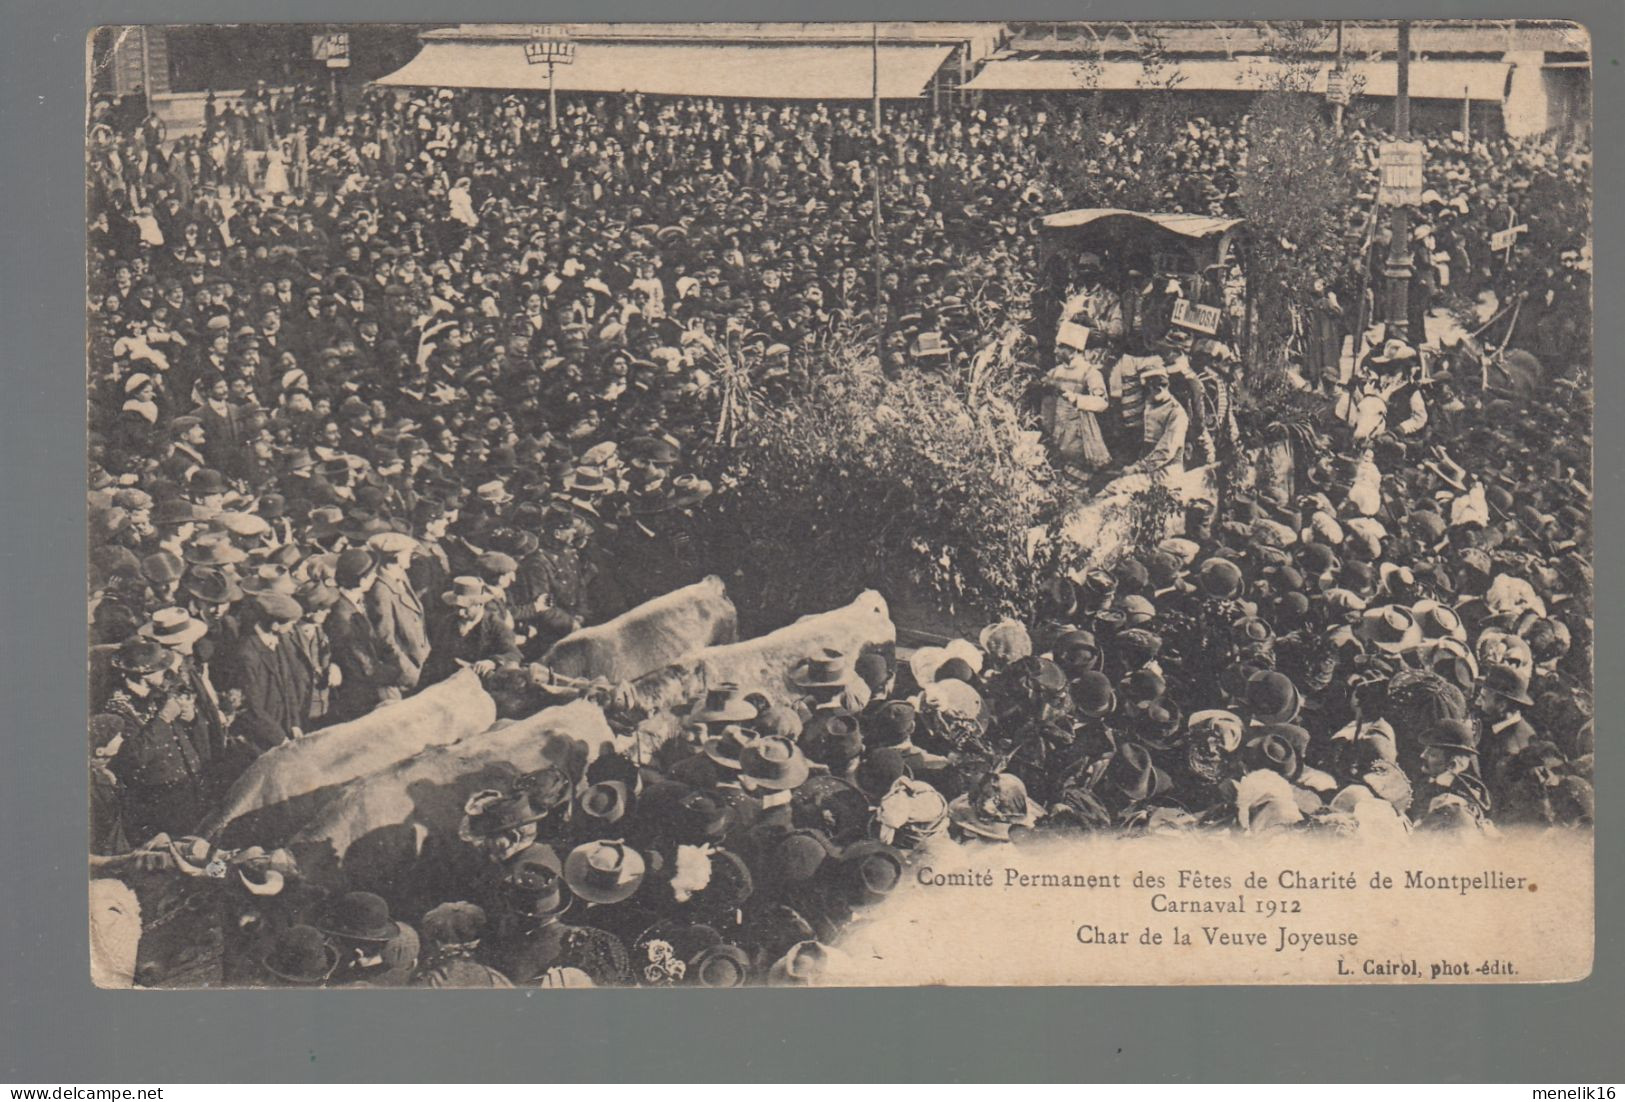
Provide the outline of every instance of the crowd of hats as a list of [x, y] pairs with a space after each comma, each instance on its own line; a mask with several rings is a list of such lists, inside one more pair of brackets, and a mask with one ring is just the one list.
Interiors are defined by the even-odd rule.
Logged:
[[[861, 108], [607, 98], [566, 102], [557, 136], [532, 97], [441, 90], [435, 94], [369, 93], [354, 116], [330, 128], [283, 108], [279, 125], [312, 130], [308, 193], [274, 199], [223, 192], [195, 155], [172, 158], [132, 136], [103, 155], [122, 167], [94, 196], [109, 215], [104, 239], [132, 266], [127, 286], [106, 275], [93, 286], [105, 348], [123, 352], [106, 381], [110, 413], [149, 385], [164, 416], [188, 412], [193, 384], [160, 366], [175, 353], [166, 334], [181, 332], [192, 356], [217, 339], [236, 376], [245, 353], [258, 362], [233, 402], [253, 397], [266, 412], [329, 398], [314, 426], [269, 425], [273, 444], [312, 443], [327, 418], [346, 423], [380, 396], [391, 419], [403, 415], [390, 395], [430, 341], [434, 370], [419, 375], [420, 385], [442, 383], [483, 414], [540, 406], [556, 434], [601, 435], [602, 421], [637, 397], [677, 432], [714, 402], [709, 348], [725, 344], [768, 387], [816, 369], [820, 341], [873, 310], [867, 115]], [[1069, 120], [1066, 107], [1017, 102], [965, 114], [889, 108], [884, 184], [888, 361], [938, 363], [969, 354], [1003, 317], [1003, 289], [1021, 285], [1036, 269], [1028, 216], [1083, 199], [1043, 153]], [[1589, 157], [1540, 142], [1430, 135], [1425, 222], [1460, 283], [1508, 266], [1529, 284], [1563, 247], [1583, 247]], [[1147, 150], [1131, 125], [1104, 148], [1098, 177], [1110, 181], [1165, 167], [1170, 189], [1147, 206], [1236, 215], [1236, 174], [1245, 156], [1245, 127], [1196, 117], [1163, 148]], [[257, 331], [264, 307], [280, 303], [287, 331], [309, 303], [331, 323], [268, 351]], [[1512, 214], [1532, 225], [1507, 264], [1488, 251], [1488, 234]], [[474, 226], [450, 215], [453, 192], [477, 207]], [[152, 219], [161, 245], [142, 247], [135, 220]], [[1360, 128], [1354, 138], [1373, 150], [1380, 133]], [[332, 388], [334, 369], [345, 369], [348, 387]], [[1357, 204], [1350, 225], [1361, 231], [1366, 210]]]
[[1380, 505], [1384, 533], [1372, 545], [1333, 530], [1367, 513], [1335, 478], [1291, 504], [1236, 494], [1221, 511], [1193, 504], [1183, 533], [1107, 569], [1050, 579], [1034, 622], [998, 621], [969, 638], [887, 655], [816, 653], [788, 673], [794, 707], [720, 684], [682, 711], [680, 734], [593, 759], [579, 781], [553, 766], [469, 796], [459, 831], [460, 847], [394, 899], [423, 935], [367, 890], [329, 896], [250, 889], [258, 912], [286, 904], [295, 921], [271, 923], [243, 949], [252, 982], [477, 985], [820, 983], [844, 974], [840, 935], [903, 885], [918, 849], [936, 839], [995, 846], [1092, 832], [1307, 831], [1396, 841], [1413, 831], [1488, 833], [1500, 826], [1588, 825], [1592, 822], [1589, 574], [1567, 545], [1585, 532], [1551, 520], [1532, 530], [1492, 507], [1487, 524], [1451, 504], [1480, 497], [1482, 486], [1451, 490], [1447, 453], [1379, 479], [1400, 492]]
[[[681, 711], [681, 733], [594, 758], [579, 781], [553, 766], [469, 796], [457, 837], [462, 845], [395, 904], [422, 927], [422, 940], [381, 897], [365, 891], [305, 899], [299, 920], [252, 944], [257, 982], [482, 985], [819, 983], [846, 974], [840, 936], [903, 885], [919, 848], [939, 839], [977, 847], [1096, 832], [1305, 831], [1397, 841], [1413, 831], [1484, 833], [1506, 826], [1589, 825], [1593, 819], [1588, 584], [1585, 570], [1529, 569], [1580, 533], [1553, 523], [1531, 533], [1509, 516], [1443, 521], [1457, 495], [1447, 486], [1383, 505], [1385, 532], [1373, 550], [1361, 539], [1322, 537], [1331, 524], [1365, 515], [1331, 484], [1289, 504], [1237, 494], [1221, 511], [1193, 504], [1183, 533], [1107, 569], [1051, 579], [1034, 622], [998, 621], [970, 638], [886, 654], [815, 653], [787, 674], [793, 707], [720, 684]], [[1382, 479], [1397, 489], [1434, 476], [1421, 467]]]

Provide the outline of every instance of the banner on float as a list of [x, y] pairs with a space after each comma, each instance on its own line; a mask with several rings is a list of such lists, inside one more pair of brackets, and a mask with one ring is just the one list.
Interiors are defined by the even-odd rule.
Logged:
[[1084, 351], [1092, 332], [1091, 328], [1072, 322], [1062, 322], [1058, 329], [1056, 340], [1056, 346], [1060, 348], [1068, 348], [1078, 352]]
[[1511, 249], [1515, 244], [1519, 235], [1526, 232], [1529, 227], [1525, 224], [1520, 224], [1492, 233], [1490, 240], [1490, 248], [1493, 253]]
[[1183, 298], [1174, 300], [1171, 318], [1173, 324], [1212, 336], [1217, 335], [1223, 312], [1218, 307], [1199, 304]]

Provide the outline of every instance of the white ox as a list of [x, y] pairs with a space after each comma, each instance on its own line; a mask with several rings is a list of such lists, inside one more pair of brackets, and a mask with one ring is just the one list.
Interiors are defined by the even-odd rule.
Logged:
[[644, 603], [604, 623], [577, 630], [551, 646], [540, 662], [555, 675], [578, 679], [602, 679], [615, 683], [634, 679], [673, 662], [701, 648], [733, 642], [737, 637], [737, 614], [721, 579], [714, 575]]
[[403, 700], [388, 703], [359, 718], [276, 746], [256, 759], [231, 787], [220, 808], [203, 823], [198, 833], [217, 842], [229, 826], [234, 834], [263, 845], [275, 844], [305, 821], [336, 787], [404, 760], [427, 748], [451, 743], [489, 728], [496, 718], [496, 704], [473, 671], [466, 669]]
[[738, 684], [745, 693], [760, 693], [775, 704], [789, 704], [802, 694], [787, 681], [792, 669], [826, 650], [837, 651], [853, 662], [862, 653], [880, 651], [892, 660], [897, 636], [885, 597], [870, 589], [842, 608], [807, 616], [763, 636], [739, 642], [705, 648], [661, 670], [657, 670], [633, 684], [634, 697], [660, 707], [677, 704], [676, 695], [692, 698], [695, 690], [727, 683]]
[[[365, 887], [396, 900], [409, 891], [434, 891], [435, 869], [420, 866], [420, 858], [466, 857], [456, 836], [469, 796], [483, 788], [504, 788], [517, 777], [552, 765], [564, 769], [580, 786], [587, 764], [616, 742], [599, 706], [583, 699], [544, 710], [526, 719], [503, 723], [451, 745], [433, 747], [348, 784], [332, 794], [319, 811], [296, 832], [288, 846], [304, 875], [332, 884], [336, 873], [351, 887]], [[431, 839], [435, 854], [425, 852]]]

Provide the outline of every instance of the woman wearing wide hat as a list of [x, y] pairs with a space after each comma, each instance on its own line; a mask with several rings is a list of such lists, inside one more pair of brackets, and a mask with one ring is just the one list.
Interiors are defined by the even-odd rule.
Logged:
[[530, 776], [537, 778], [533, 783], [504, 792], [500, 790], [482, 790], [473, 794], [465, 804], [465, 813], [459, 826], [458, 837], [478, 849], [493, 861], [507, 863], [536, 841], [539, 831], [538, 825], [560, 806], [568, 803], [570, 782], [560, 769], [546, 769]]
[[576, 847], [565, 860], [563, 870], [565, 882], [574, 895], [590, 904], [611, 905], [624, 902], [632, 897], [643, 883], [646, 872], [645, 859], [641, 853], [621, 842], [612, 840], [597, 840]]
[[1042, 806], [1028, 798], [1025, 785], [1019, 778], [1011, 774], [990, 774], [949, 803], [949, 816], [957, 836], [963, 839], [996, 842], [1010, 842], [1035, 826], [1044, 813]]
[[564, 882], [561, 863], [552, 848], [538, 844], [514, 856], [507, 865], [501, 887], [494, 934], [481, 957], [519, 986], [533, 983], [558, 961], [570, 929], [561, 922], [575, 900]]

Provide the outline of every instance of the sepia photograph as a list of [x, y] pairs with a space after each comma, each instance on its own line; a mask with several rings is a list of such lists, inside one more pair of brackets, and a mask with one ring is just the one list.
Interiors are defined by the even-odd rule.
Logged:
[[1585, 26], [1549, 19], [148, 25], [99, 27], [85, 40], [88, 789], [87, 973], [102, 988], [839, 987], [1572, 982], [1590, 974], [1594, 954], [1592, 46]]

